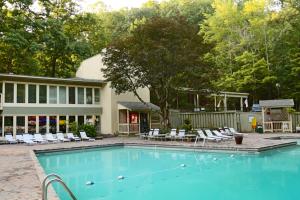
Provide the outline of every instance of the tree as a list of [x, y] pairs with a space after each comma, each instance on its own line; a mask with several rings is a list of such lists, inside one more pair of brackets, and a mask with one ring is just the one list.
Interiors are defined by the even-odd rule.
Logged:
[[196, 85], [200, 88], [207, 88], [209, 81], [199, 80], [196, 82], [189, 82], [190, 75], [197, 73], [203, 76], [208, 70], [202, 57], [208, 50], [207, 46], [203, 45], [202, 37], [197, 34], [198, 28], [187, 23], [186, 19], [178, 15], [176, 18], [156, 17], [146, 20], [146, 22], [138, 26], [132, 31], [130, 35], [115, 41], [107, 48], [104, 54], [104, 62], [107, 67], [103, 71], [108, 81], [111, 81], [111, 86], [115, 89], [118, 94], [126, 92], [132, 92], [143, 102], [138, 93], [138, 88], [148, 88], [152, 90], [158, 101], [158, 104], [161, 109], [162, 122], [165, 127], [169, 126], [169, 114], [170, 102], [176, 97], [169, 95], [179, 87], [188, 87], [192, 85]]

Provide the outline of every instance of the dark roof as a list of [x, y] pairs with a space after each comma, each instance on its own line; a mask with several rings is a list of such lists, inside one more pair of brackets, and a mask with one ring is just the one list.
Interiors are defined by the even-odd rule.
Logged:
[[141, 102], [119, 102], [117, 103], [125, 107], [130, 110], [135, 111], [159, 111], [160, 109], [159, 107], [149, 102], [145, 103]]
[[6, 74], [1, 74], [0, 72], [0, 80], [15, 81], [33, 82], [40, 83], [53, 83], [68, 84], [77, 85], [96, 86], [100, 86], [106, 82], [102, 80], [92, 79], [87, 79], [75, 77], [76, 78], [60, 78], [50, 77], [34, 76], [26, 75]]
[[284, 107], [292, 107], [294, 106], [294, 102], [293, 99], [282, 99], [278, 100], [260, 100], [259, 103], [261, 107], [277, 108]]

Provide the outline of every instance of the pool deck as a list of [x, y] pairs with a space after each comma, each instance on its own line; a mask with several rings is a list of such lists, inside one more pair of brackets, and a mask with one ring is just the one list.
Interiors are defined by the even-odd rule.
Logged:
[[[22, 199], [31, 200], [40, 200], [42, 195], [41, 188], [41, 180], [44, 175], [43, 171], [40, 167], [33, 151], [56, 150], [78, 148], [87, 148], [93, 146], [118, 145], [157, 146], [175, 148], [194, 148], [205, 151], [214, 151], [218, 150], [227, 151], [235, 151], [258, 152], [276, 148], [295, 145], [296, 143], [296, 139], [275, 140], [265, 139], [272, 137], [286, 136], [298, 137], [300, 141], [300, 134], [285, 134], [249, 134], [245, 136], [242, 145], [236, 145], [234, 140], [224, 141], [218, 143], [212, 142], [206, 142], [204, 146], [202, 146], [202, 141], [199, 141], [195, 147], [193, 142], [143, 140], [135, 137], [123, 137], [107, 138], [102, 140], [98, 140], [94, 142], [78, 142], [62, 143], [27, 146], [23, 144], [11, 145], [0, 145], [0, 200], [18, 200]], [[49, 195], [49, 199], [53, 200], [57, 199], [52, 191]]]

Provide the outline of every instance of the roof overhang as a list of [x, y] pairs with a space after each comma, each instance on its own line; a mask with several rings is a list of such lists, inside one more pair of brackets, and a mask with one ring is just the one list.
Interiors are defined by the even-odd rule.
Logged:
[[260, 100], [259, 103], [260, 106], [266, 108], [286, 108], [293, 107], [294, 105], [294, 103], [293, 99], [281, 99], [277, 100]]
[[144, 103], [142, 102], [118, 102], [118, 110], [123, 110], [138, 111], [145, 111], [149, 112], [154, 111], [159, 111], [160, 109], [159, 107], [149, 102]]
[[23, 82], [40, 83], [65, 84], [76, 85], [87, 86], [91, 86], [100, 87], [107, 83], [106, 82], [102, 80], [91, 79], [77, 78], [59, 78], [51, 77], [33, 76], [25, 75], [5, 74], [0, 74], [0, 81], [18, 81]]

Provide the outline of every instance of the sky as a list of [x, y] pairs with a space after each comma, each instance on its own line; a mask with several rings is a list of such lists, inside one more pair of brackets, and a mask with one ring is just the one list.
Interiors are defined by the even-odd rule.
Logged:
[[[131, 8], [134, 7], [139, 7], [144, 3], [148, 1], [146, 0], [102, 0], [102, 1], [109, 9], [116, 10], [125, 7]], [[88, 10], [89, 6], [90, 6], [96, 2], [98, 1], [96, 0], [81, 0], [81, 5], [84, 10]]]

